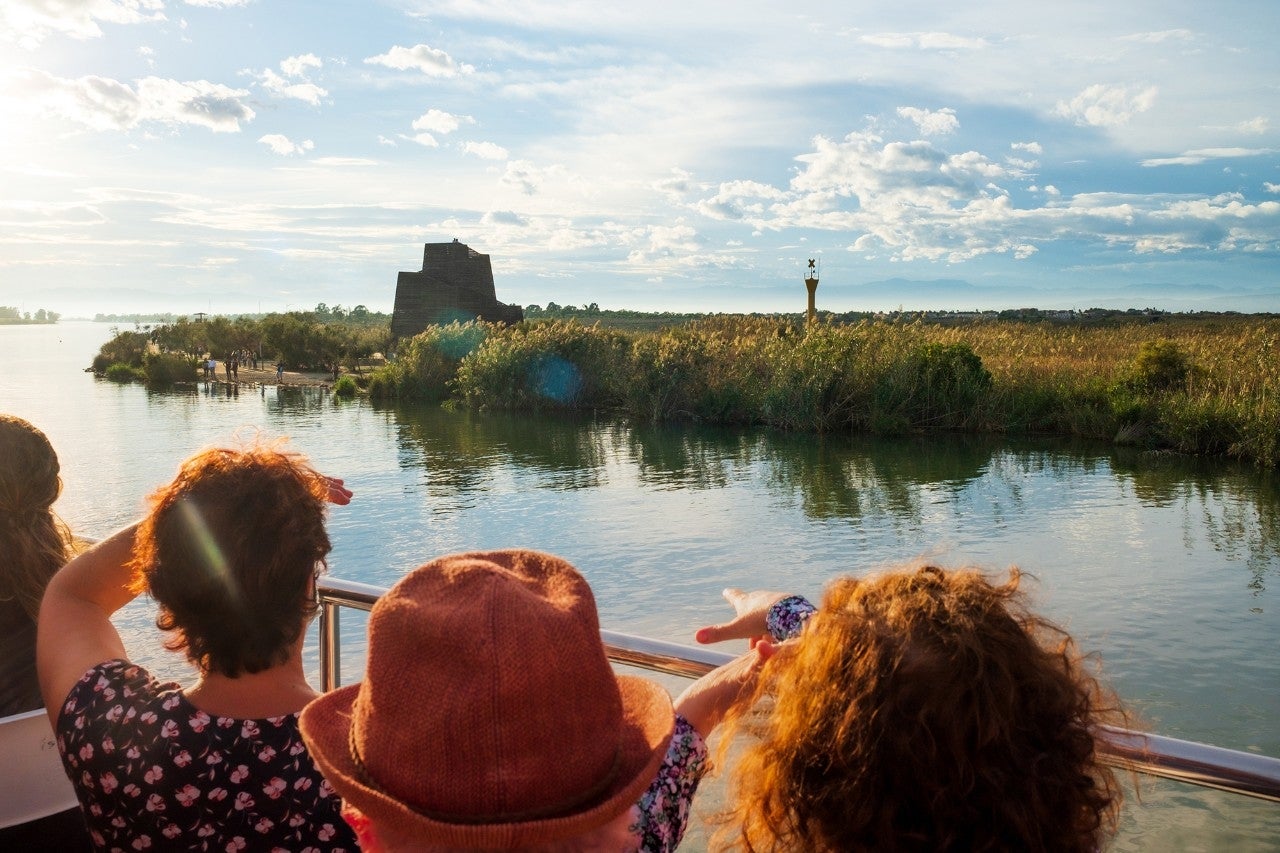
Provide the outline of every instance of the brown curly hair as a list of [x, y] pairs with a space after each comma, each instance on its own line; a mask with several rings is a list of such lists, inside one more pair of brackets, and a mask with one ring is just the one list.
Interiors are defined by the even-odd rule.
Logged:
[[1090, 675], [1068, 634], [1029, 611], [1018, 588], [1021, 574], [1015, 567], [1004, 584], [992, 585], [980, 572], [926, 567], [860, 579], [846, 577], [831, 584], [798, 642], [784, 644], [766, 669], [751, 707], [731, 721], [720, 757], [737, 731], [754, 735], [735, 768], [733, 797], [714, 840], [722, 846], [753, 850], [860, 851], [1094, 851], [1115, 829], [1121, 798], [1115, 774], [1099, 762], [1093, 731], [1101, 722], [1128, 722], [1115, 696]]
[[175, 634], [165, 648], [183, 652], [198, 669], [230, 676], [258, 672], [284, 661], [316, 607], [308, 593], [308, 582], [321, 567], [331, 546], [324, 525], [328, 481], [297, 455], [258, 445], [244, 450], [209, 449], [183, 462], [175, 479], [150, 496], [151, 511], [138, 528], [132, 564], [134, 592], [148, 592], [160, 605], [156, 625]]
[[0, 599], [16, 601], [33, 622], [37, 619], [41, 599], [49, 579], [70, 557], [71, 532], [51, 509], [62, 488], [58, 458], [48, 438], [30, 422], [16, 416], [0, 415], [0, 554], [4, 555], [0, 563]]

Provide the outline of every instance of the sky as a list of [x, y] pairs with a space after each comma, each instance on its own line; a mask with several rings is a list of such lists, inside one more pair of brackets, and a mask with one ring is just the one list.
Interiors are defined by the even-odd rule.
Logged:
[[779, 2], [467, 0], [5, 0], [0, 5], [0, 304], [77, 316], [140, 311], [236, 313], [308, 309], [319, 303], [391, 311], [398, 272], [420, 270], [424, 243], [458, 240], [491, 257], [499, 300], [660, 311], [803, 311], [808, 259], [819, 269], [818, 308], [832, 311], [1007, 308], [1280, 311], [1280, 2], [1255, 0], [1033, 3], [806, 0]]

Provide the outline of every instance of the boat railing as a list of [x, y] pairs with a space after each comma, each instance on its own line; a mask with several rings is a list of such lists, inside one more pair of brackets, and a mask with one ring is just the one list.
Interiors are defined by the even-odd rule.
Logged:
[[[1140, 773], [1280, 803], [1280, 758], [1240, 751], [1149, 733], [1106, 727], [1100, 732], [1099, 745], [1104, 762]], [[733, 659], [733, 655], [717, 650], [689, 646], [606, 630], [600, 631], [609, 658], [615, 663], [693, 679]], [[319, 581], [319, 594], [322, 606], [319, 619], [321, 687], [325, 692], [341, 685], [339, 610], [344, 607], [369, 611], [386, 589], [367, 584], [324, 575]]]

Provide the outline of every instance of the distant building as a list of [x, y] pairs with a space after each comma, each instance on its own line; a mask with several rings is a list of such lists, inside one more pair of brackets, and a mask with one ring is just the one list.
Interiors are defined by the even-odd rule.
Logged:
[[475, 251], [455, 239], [450, 243], [426, 243], [424, 249], [423, 267], [420, 272], [399, 271], [391, 327], [391, 334], [397, 338], [410, 338], [431, 326], [475, 319], [511, 324], [523, 321], [523, 310], [518, 306], [505, 304], [497, 300], [489, 256]]

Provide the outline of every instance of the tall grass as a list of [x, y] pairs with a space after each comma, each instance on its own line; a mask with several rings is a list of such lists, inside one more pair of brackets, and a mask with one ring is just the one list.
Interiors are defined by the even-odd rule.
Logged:
[[807, 328], [787, 318], [716, 316], [656, 331], [630, 332], [562, 320], [523, 323], [509, 328], [473, 323], [432, 328], [402, 346], [400, 358], [370, 378], [371, 395], [450, 401], [486, 409], [610, 409], [644, 421], [683, 419], [720, 423], [759, 423], [793, 431], [899, 433], [935, 430], [1076, 435], [1185, 452], [1226, 454], [1273, 467], [1280, 463], [1280, 320], [1247, 318], [1095, 328], [1077, 326], [1004, 322], [944, 327], [921, 322], [863, 321], [855, 325], [818, 324]]

